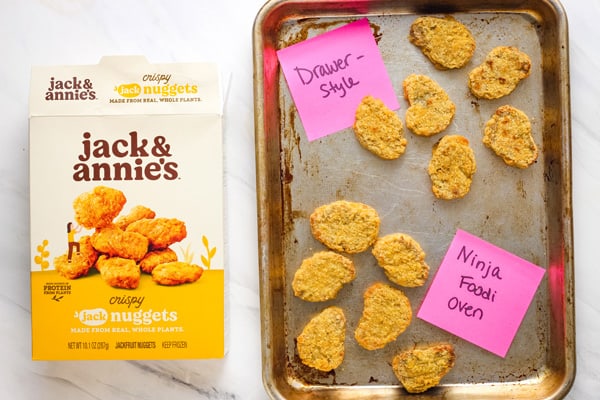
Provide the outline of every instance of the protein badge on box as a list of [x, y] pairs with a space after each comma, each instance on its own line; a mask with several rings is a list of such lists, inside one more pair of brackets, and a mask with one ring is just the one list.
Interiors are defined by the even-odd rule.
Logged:
[[98, 65], [34, 67], [32, 71], [30, 99], [30, 174], [32, 358], [36, 360], [219, 358], [225, 354], [225, 281], [223, 223], [222, 93], [217, 65], [209, 63], [149, 64], [144, 57], [104, 57]]

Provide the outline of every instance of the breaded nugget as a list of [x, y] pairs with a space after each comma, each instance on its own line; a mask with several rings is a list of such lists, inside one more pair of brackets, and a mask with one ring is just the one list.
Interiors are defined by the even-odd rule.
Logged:
[[427, 16], [415, 19], [411, 26], [409, 36], [409, 41], [421, 49], [424, 55], [428, 57], [435, 67], [440, 70], [460, 68], [467, 64], [473, 55], [476, 47], [475, 41], [470, 31], [461, 23], [449, 15], [444, 18]]
[[134, 260], [118, 257], [110, 257], [103, 255], [98, 258], [96, 263], [96, 267], [100, 272], [102, 279], [109, 285], [116, 288], [133, 289], [137, 288], [140, 282], [141, 272], [139, 267]]
[[409, 103], [409, 107], [406, 112], [406, 122], [407, 128], [417, 135], [424, 136], [431, 136], [441, 132], [447, 128], [455, 115], [455, 105], [450, 99], [446, 92], [432, 79], [426, 75], [410, 74], [403, 82], [404, 97]]
[[429, 267], [425, 261], [425, 253], [417, 241], [407, 234], [399, 233], [395, 233], [380, 238], [375, 242], [372, 252], [378, 263], [384, 270], [387, 277], [393, 282], [399, 285], [407, 287], [415, 287], [422, 286], [427, 280], [429, 273]]
[[533, 138], [529, 119], [525, 113], [509, 105], [505, 105], [498, 108], [485, 126], [483, 140], [484, 144], [502, 158], [507, 165], [514, 166], [520, 168], [526, 168], [536, 160], [538, 155], [538, 150]]
[[73, 254], [70, 263], [68, 260], [68, 254], [64, 254], [54, 259], [54, 265], [57, 272], [61, 275], [69, 279], [75, 279], [87, 275], [89, 269], [93, 266], [97, 259], [99, 254], [92, 246], [91, 243], [90, 236], [82, 236], [79, 241], [80, 248], [78, 252]]
[[341, 200], [317, 207], [310, 217], [310, 225], [313, 236], [327, 247], [333, 250], [352, 254], [361, 252], [367, 249], [376, 239], [379, 231], [380, 219], [376, 210], [366, 204]]
[[151, 274], [154, 268], [160, 264], [177, 261], [177, 255], [172, 249], [168, 248], [166, 249], [156, 250], [148, 252], [140, 261], [139, 264], [142, 271], [146, 273]]
[[125, 195], [119, 190], [103, 186], [96, 186], [92, 191], [83, 193], [76, 198], [73, 203], [73, 207], [75, 212], [75, 219], [79, 225], [89, 229], [96, 228], [102, 228], [111, 225], [113, 220], [121, 211], [126, 201]]
[[371, 96], [366, 96], [362, 100], [357, 109], [355, 115], [355, 121], [353, 127], [356, 136], [360, 144], [366, 149], [383, 159], [395, 159], [401, 156], [405, 152], [407, 141], [403, 134], [403, 126], [401, 120], [395, 112], [385, 106], [382, 101]]
[[296, 296], [306, 301], [315, 302], [325, 301], [335, 298], [343, 286], [353, 280], [356, 274], [353, 261], [346, 257], [331, 251], [321, 251], [304, 260], [299, 268], [295, 273], [292, 284], [293, 291]]
[[141, 205], [136, 205], [138, 206], [133, 207], [127, 215], [120, 216], [115, 220], [114, 225], [123, 230], [125, 230], [130, 223], [143, 219], [151, 219], [155, 217], [155, 212], [149, 208]]
[[115, 256], [138, 261], [144, 257], [148, 251], [149, 242], [147, 238], [139, 233], [124, 231], [114, 226], [110, 226], [102, 229], [97, 229], [90, 239], [93, 246], [98, 252], [103, 253], [112, 257]]
[[511, 46], [500, 46], [493, 49], [486, 57], [483, 63], [472, 70], [469, 74], [468, 86], [472, 94], [478, 98], [487, 99], [497, 99], [509, 94], [516, 88], [520, 81], [528, 77], [531, 71], [531, 62], [529, 56], [516, 48]]
[[128, 232], [136, 232], [148, 238], [152, 249], [163, 249], [168, 247], [172, 244], [183, 240], [187, 235], [186, 226], [184, 222], [174, 218], [157, 218], [153, 219], [142, 219], [129, 224], [126, 230]]
[[473, 177], [476, 170], [476, 164], [473, 150], [469, 146], [469, 142], [465, 137], [458, 135], [449, 135], [444, 137], [434, 145], [430, 162], [428, 168], [428, 172], [432, 182], [432, 191], [437, 198], [449, 200], [463, 197], [469, 192]]
[[383, 348], [387, 344], [395, 340], [409, 325], [412, 319], [412, 311], [410, 301], [401, 290], [392, 287], [382, 283], [378, 282], [371, 285], [364, 293], [364, 306], [363, 311], [355, 332], [355, 338], [360, 345], [367, 350], [374, 350]]
[[406, 390], [410, 393], [421, 393], [434, 386], [438, 385], [442, 378], [451, 370], [455, 363], [455, 355], [453, 345], [446, 343], [441, 343], [421, 346], [401, 352], [394, 357], [392, 363], [392, 367], [395, 374]]
[[342, 309], [336, 306], [332, 306], [325, 309], [311, 319], [305, 326], [296, 341], [298, 354], [303, 364], [325, 372], [330, 371], [338, 367], [343, 361], [345, 352], [346, 319]]
[[184, 262], [175, 261], [173, 262], [164, 263], [155, 267], [152, 271], [152, 275], [153, 281], [161, 285], [171, 286], [195, 282], [202, 276], [203, 270], [200, 266]]

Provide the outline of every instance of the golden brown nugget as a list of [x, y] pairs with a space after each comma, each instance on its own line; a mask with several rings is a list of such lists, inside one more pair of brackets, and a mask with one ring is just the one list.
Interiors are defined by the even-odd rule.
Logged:
[[455, 363], [455, 354], [453, 346], [447, 343], [441, 343], [421, 346], [401, 352], [394, 357], [392, 363], [392, 367], [395, 374], [406, 390], [410, 393], [421, 393], [432, 387], [438, 385], [443, 377], [452, 369]]
[[468, 86], [472, 94], [478, 98], [487, 99], [498, 99], [511, 93], [521, 81], [529, 76], [531, 71], [531, 62], [529, 56], [516, 48], [511, 46], [500, 46], [493, 49], [486, 57], [483, 63], [472, 70], [469, 74]]
[[76, 198], [73, 203], [73, 207], [75, 212], [75, 219], [79, 225], [89, 229], [96, 228], [102, 228], [111, 225], [113, 220], [121, 211], [126, 201], [124, 194], [119, 190], [103, 186], [97, 186], [90, 192], [83, 193]]
[[170, 286], [180, 285], [186, 283], [191, 283], [197, 281], [203, 275], [203, 269], [197, 265], [184, 262], [175, 261], [173, 262], [164, 263], [155, 267], [152, 271], [152, 275], [153, 281], [161, 285]]
[[336, 306], [332, 306], [325, 309], [310, 320], [297, 338], [297, 346], [298, 354], [303, 364], [325, 372], [330, 371], [338, 367], [343, 361], [345, 352], [346, 319], [342, 309]]
[[98, 253], [91, 244], [90, 236], [82, 236], [79, 241], [79, 252], [72, 254], [71, 261], [68, 260], [68, 254], [64, 254], [54, 259], [54, 265], [57, 272], [61, 275], [69, 279], [76, 279], [87, 274], [89, 270], [94, 264], [98, 257]]
[[124, 231], [114, 226], [110, 226], [102, 229], [97, 229], [90, 239], [93, 246], [98, 252], [103, 253], [112, 257], [120, 257], [137, 261], [142, 259], [148, 251], [149, 242], [147, 238], [139, 233]]
[[141, 276], [141, 272], [139, 267], [134, 260], [118, 257], [108, 257], [103, 255], [98, 258], [96, 263], [96, 267], [100, 272], [102, 279], [109, 285], [113, 287], [127, 289], [133, 289], [138, 288]]
[[367, 96], [363, 98], [356, 111], [355, 120], [353, 127], [355, 134], [361, 146], [383, 159], [395, 159], [401, 156], [405, 152], [407, 141], [403, 134], [403, 126], [401, 120], [395, 112], [385, 106], [382, 101], [371, 96]]
[[437, 198], [449, 200], [463, 197], [469, 192], [474, 173], [476, 172], [476, 163], [473, 150], [469, 147], [469, 142], [465, 137], [458, 135], [449, 135], [444, 137], [434, 145], [431, 159], [428, 168], [428, 172], [432, 182], [432, 191]]
[[460, 22], [449, 15], [443, 18], [437, 17], [418, 17], [411, 25], [409, 36], [409, 41], [416, 46], [420, 48], [423, 53], [433, 64], [438, 69], [443, 70], [460, 68], [467, 64], [473, 55], [476, 47], [475, 41], [470, 31]]
[[374, 350], [383, 348], [387, 344], [395, 340], [409, 325], [412, 319], [412, 311], [410, 301], [401, 290], [392, 287], [383, 283], [377, 282], [370, 286], [364, 293], [364, 306], [362, 315], [355, 331], [355, 338], [362, 347], [368, 350]]
[[492, 117], [486, 124], [484, 130], [483, 143], [501, 157], [507, 165], [514, 166], [520, 168], [528, 168], [537, 158], [539, 152], [532, 136], [530, 120], [525, 113], [509, 105], [505, 105], [498, 108]]
[[292, 286], [295, 296], [307, 301], [314, 302], [326, 301], [335, 298], [340, 290], [345, 284], [350, 282], [355, 278], [356, 273], [353, 261], [346, 257], [331, 251], [321, 251], [304, 260], [294, 276]]
[[123, 230], [125, 230], [129, 224], [142, 219], [151, 219], [155, 217], [155, 212], [149, 208], [141, 205], [136, 205], [138, 206], [133, 207], [127, 215], [120, 216], [115, 220], [114, 225]]
[[375, 242], [372, 252], [378, 263], [384, 270], [387, 277], [393, 282], [401, 286], [410, 287], [415, 287], [422, 286], [428, 278], [429, 272], [429, 267], [425, 261], [425, 253], [417, 241], [407, 234], [399, 233], [395, 233], [380, 238]]
[[148, 238], [152, 249], [163, 249], [168, 247], [172, 244], [183, 240], [187, 235], [186, 226], [184, 222], [174, 218], [156, 218], [152, 219], [142, 219], [129, 224], [126, 230], [128, 232], [136, 232]]
[[426, 75], [410, 74], [403, 82], [403, 86], [404, 96], [410, 105], [406, 112], [406, 122], [407, 128], [417, 135], [424, 136], [431, 136], [441, 132], [447, 128], [455, 115], [455, 105], [450, 99], [446, 92], [432, 79]]
[[151, 274], [155, 267], [161, 264], [170, 262], [177, 261], [177, 255], [172, 249], [168, 248], [166, 249], [150, 251], [140, 260], [139, 265], [142, 271], [146, 273]]
[[375, 209], [363, 203], [340, 200], [316, 208], [310, 217], [310, 224], [312, 233], [314, 237], [330, 249], [351, 254], [362, 252], [372, 245], [377, 238], [380, 224], [380, 219]]

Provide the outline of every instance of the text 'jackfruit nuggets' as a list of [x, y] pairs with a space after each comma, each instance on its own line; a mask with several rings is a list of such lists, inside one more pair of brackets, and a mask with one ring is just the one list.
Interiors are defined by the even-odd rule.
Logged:
[[119, 190], [103, 186], [97, 186], [90, 192], [83, 193], [76, 198], [73, 203], [73, 207], [75, 212], [75, 219], [79, 225], [89, 229], [96, 228], [102, 228], [111, 225], [114, 219], [121, 211], [126, 201], [125, 195]]
[[166, 248], [172, 244], [183, 240], [187, 235], [186, 226], [184, 222], [174, 218], [157, 218], [153, 219], [142, 219], [134, 222], [129, 225], [126, 230], [128, 232], [136, 232], [146, 237], [149, 241], [152, 249], [162, 249]]

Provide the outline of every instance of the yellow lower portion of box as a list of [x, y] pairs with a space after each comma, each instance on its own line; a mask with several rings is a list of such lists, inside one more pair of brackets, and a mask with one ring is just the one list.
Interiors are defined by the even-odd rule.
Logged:
[[113, 359], [174, 359], [217, 358], [223, 357], [225, 352], [224, 327], [224, 270], [206, 270], [197, 282], [175, 286], [160, 286], [153, 282], [150, 275], [142, 274], [138, 289], [129, 290], [113, 288], [104, 283], [97, 271], [91, 269], [87, 276], [73, 280], [66, 279], [53, 271], [31, 272], [32, 323], [32, 359], [37, 360], [90, 360]]

